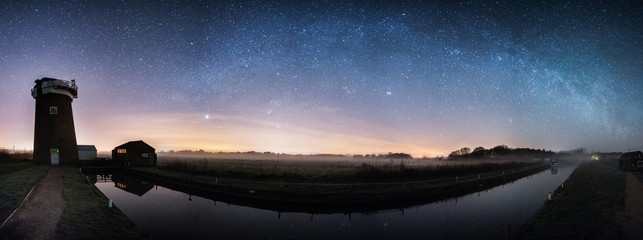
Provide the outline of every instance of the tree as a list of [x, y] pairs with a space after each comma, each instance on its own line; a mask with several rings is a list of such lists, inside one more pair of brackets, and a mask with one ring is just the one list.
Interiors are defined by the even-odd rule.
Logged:
[[391, 158], [405, 159], [409, 159], [413, 158], [412, 155], [405, 153], [390, 153], [389, 151], [388, 157]]
[[483, 152], [486, 150], [484, 147], [476, 147], [473, 151], [472, 153]]
[[461, 157], [460, 156], [460, 151], [458, 150], [454, 150], [456, 151], [451, 152], [448, 156], [449, 159], [453, 159]]
[[464, 147], [460, 149], [460, 154], [463, 156], [468, 155], [471, 151], [472, 150], [468, 147]]
[[505, 145], [499, 145], [495, 147], [492, 150], [494, 154], [502, 155], [508, 153], [510, 149]]
[[479, 157], [484, 157], [486, 154], [487, 150], [485, 148], [481, 147], [476, 147], [472, 152], [470, 155], [470, 156]]

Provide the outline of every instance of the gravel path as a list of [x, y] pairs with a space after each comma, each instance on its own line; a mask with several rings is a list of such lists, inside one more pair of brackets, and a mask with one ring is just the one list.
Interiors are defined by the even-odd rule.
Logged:
[[626, 186], [626, 194], [625, 205], [627, 209], [628, 220], [624, 223], [623, 227], [623, 231], [625, 239], [630, 239], [634, 240], [643, 239], [643, 185], [636, 177], [632, 172], [627, 172], [625, 176]]
[[57, 224], [61, 217], [65, 204], [62, 194], [63, 189], [62, 176], [63, 168], [55, 166], [50, 169], [46, 177], [37, 184], [29, 196], [25, 199], [23, 203], [5, 223], [0, 229], [0, 239], [53, 239], [55, 235]]

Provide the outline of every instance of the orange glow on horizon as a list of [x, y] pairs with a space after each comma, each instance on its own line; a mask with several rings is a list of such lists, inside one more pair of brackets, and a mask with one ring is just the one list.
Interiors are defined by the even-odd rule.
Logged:
[[[412, 143], [413, 139], [407, 139], [401, 136], [376, 127], [363, 124], [357, 128], [350, 126], [339, 127], [317, 122], [311, 119], [304, 119], [303, 124], [283, 124], [277, 125], [269, 121], [252, 119], [240, 116], [227, 116], [210, 114], [207, 119], [195, 114], [156, 114], [134, 115], [130, 114], [113, 119], [105, 118], [84, 120], [81, 124], [77, 124], [77, 136], [79, 143], [96, 145], [99, 151], [111, 151], [113, 147], [132, 140], [143, 140], [157, 149], [166, 151], [173, 150], [201, 150], [213, 152], [243, 152], [248, 151], [284, 153], [293, 154], [366, 154], [396, 152], [403, 152], [411, 154], [415, 157], [443, 155], [443, 149], [434, 149], [422, 146], [432, 146], [427, 142], [420, 144]], [[306, 126], [318, 126], [318, 128], [311, 128]], [[388, 137], [383, 140], [379, 135]]]
[[[327, 117], [322, 120], [317, 116], [302, 116], [294, 113], [275, 116], [271, 119], [259, 119], [243, 116], [209, 114], [191, 113], [159, 113], [117, 114], [100, 117], [92, 116], [82, 111], [75, 111], [74, 119], [78, 144], [89, 145], [96, 145], [99, 152], [109, 152], [116, 146], [132, 140], [144, 140], [158, 150], [201, 150], [213, 152], [241, 152], [250, 151], [295, 154], [375, 154], [393, 152], [406, 152], [417, 158], [425, 157], [445, 156], [454, 150], [466, 146], [473, 148], [481, 143], [486, 147], [492, 147], [499, 144], [512, 144], [499, 141], [503, 134], [478, 136], [473, 136], [465, 141], [456, 138], [460, 133], [450, 135], [436, 134], [431, 126], [408, 126], [406, 132], [394, 131], [385, 126], [380, 126], [364, 121], [336, 114], [332, 109], [319, 109]], [[0, 147], [11, 149], [15, 145], [16, 150], [31, 150], [33, 146], [33, 122], [22, 122], [11, 128], [5, 127], [3, 137], [0, 141]], [[23, 114], [32, 116], [32, 109], [27, 108]], [[297, 116], [296, 122], [292, 116]]]

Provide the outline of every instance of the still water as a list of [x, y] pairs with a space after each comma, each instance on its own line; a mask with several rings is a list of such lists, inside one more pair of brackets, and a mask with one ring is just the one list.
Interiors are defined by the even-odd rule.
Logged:
[[579, 164], [577, 161], [570, 163], [561, 163], [557, 170], [547, 170], [498, 187], [456, 198], [392, 209], [386, 206], [366, 212], [359, 211], [324, 214], [305, 212], [280, 212], [266, 208], [254, 208], [220, 200], [203, 198], [149, 183], [138, 181], [138, 188], [127, 191], [122, 189], [122, 184], [133, 184], [127, 181], [121, 181], [114, 175], [113, 179], [98, 177], [96, 186], [137, 225], [157, 239], [398, 239], [402, 238], [409, 239], [505, 239], [509, 223], [515, 229], [522, 224], [541, 207], [548, 194], [562, 184]]

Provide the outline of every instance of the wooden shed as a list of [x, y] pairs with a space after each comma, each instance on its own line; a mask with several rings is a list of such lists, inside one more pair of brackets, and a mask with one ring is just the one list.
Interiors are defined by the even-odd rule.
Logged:
[[633, 152], [628, 152], [623, 154], [619, 159], [619, 168], [623, 170], [630, 171], [640, 171], [640, 169], [643, 169], [643, 153], [640, 151], [637, 151]]
[[118, 162], [122, 165], [127, 167], [140, 166], [156, 166], [157, 160], [157, 156], [154, 148], [149, 145], [141, 140], [136, 141], [131, 141], [124, 144], [118, 146], [112, 150], [112, 160]]

